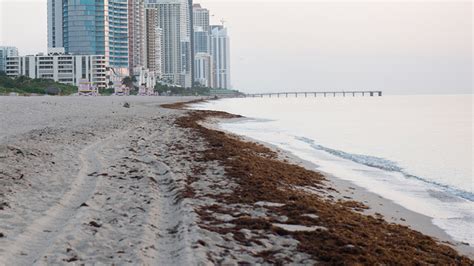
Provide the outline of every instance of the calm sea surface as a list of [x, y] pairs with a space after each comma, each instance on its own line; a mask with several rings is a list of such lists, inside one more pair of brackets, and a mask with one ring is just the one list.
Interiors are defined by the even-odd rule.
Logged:
[[432, 217], [434, 224], [439, 226], [456, 239], [474, 245], [474, 229], [473, 130], [473, 95], [425, 95], [421, 96], [349, 97], [312, 97], [224, 99], [194, 106], [198, 109], [218, 110], [245, 116], [249, 119], [240, 122], [224, 123], [220, 125], [223, 129], [273, 144], [317, 165], [320, 170], [350, 181], [373, 192], [398, 203], [411, 210]]

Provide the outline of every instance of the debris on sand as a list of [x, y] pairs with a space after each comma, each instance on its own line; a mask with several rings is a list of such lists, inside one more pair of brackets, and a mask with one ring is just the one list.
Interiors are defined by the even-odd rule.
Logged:
[[124, 108], [130, 108], [130, 104], [127, 102], [126, 101], [123, 105]]
[[327, 231], [328, 230], [326, 227], [320, 226], [305, 226], [301, 225], [285, 224], [273, 224], [273, 226], [278, 227], [287, 231], [292, 232], [311, 232], [319, 230], [323, 231]]
[[89, 221], [89, 225], [97, 228], [101, 228], [99, 227], [103, 226], [95, 221], [91, 221], [90, 223]]
[[[201, 122], [210, 119], [237, 118], [234, 115], [222, 112], [193, 110], [176, 120], [176, 125], [189, 130], [207, 141], [207, 149], [196, 155], [196, 160], [203, 162], [217, 162], [225, 167], [226, 177], [236, 183], [236, 188], [226, 196], [207, 194], [207, 196], [220, 203], [203, 207], [197, 212], [202, 221], [201, 226], [208, 230], [225, 235], [232, 235], [234, 240], [249, 246], [260, 246], [275, 234], [287, 236], [297, 241], [297, 251], [310, 255], [314, 261], [331, 264], [389, 264], [393, 263], [406, 264], [444, 264], [473, 265], [469, 258], [460, 255], [451, 247], [441, 244], [433, 238], [401, 225], [389, 223], [381, 219], [360, 212], [368, 207], [359, 202], [343, 200], [329, 200], [316, 190], [322, 189], [326, 178], [321, 174], [298, 165], [280, 161], [274, 151], [260, 144], [246, 141], [204, 126]], [[284, 204], [280, 207], [275, 206], [261, 215], [243, 210], [238, 206], [259, 205], [269, 205], [268, 203]], [[226, 222], [227, 227], [217, 218], [219, 213], [226, 214], [242, 213], [251, 214]], [[309, 193], [294, 187], [315, 187], [315, 193]], [[277, 260], [281, 254], [271, 256], [267, 254], [263, 259], [267, 261]], [[186, 106], [177, 104], [166, 107], [179, 109]], [[288, 217], [283, 225], [278, 217]], [[249, 230], [248, 237], [243, 234], [243, 230]]]

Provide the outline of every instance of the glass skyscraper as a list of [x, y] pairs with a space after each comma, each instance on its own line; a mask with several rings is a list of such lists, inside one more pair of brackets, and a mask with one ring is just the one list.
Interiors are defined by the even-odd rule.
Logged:
[[64, 47], [67, 53], [90, 55], [98, 54], [102, 55], [106, 53], [105, 45], [106, 47], [105, 37], [106, 33], [105, 24], [105, 9], [104, 0], [99, 1], [93, 0], [65, 0], [63, 6], [63, 37]]
[[202, 27], [194, 27], [194, 49], [195, 53], [210, 53], [210, 49], [209, 40], [210, 39], [209, 32], [204, 30]]
[[115, 68], [128, 68], [129, 59], [128, 54], [129, 47], [128, 40], [128, 0], [48, 0], [48, 47], [64, 47], [67, 53], [82, 55], [105, 55], [108, 65]]
[[[128, 58], [129, 49], [128, 22], [128, 0], [108, 0], [108, 13], [109, 22], [105, 21], [105, 27], [109, 29], [109, 36], [105, 35], [107, 45], [108, 43], [109, 54], [110, 65], [114, 67], [119, 67], [128, 68], [129, 59]], [[107, 36], [109, 40], [107, 43]]]

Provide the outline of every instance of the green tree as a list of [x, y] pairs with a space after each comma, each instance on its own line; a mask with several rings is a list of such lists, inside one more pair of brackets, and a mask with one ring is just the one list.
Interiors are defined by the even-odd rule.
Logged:
[[134, 82], [132, 77], [128, 76], [126, 78], [125, 76], [122, 80], [122, 84], [128, 87], [128, 88], [132, 88], [134, 87], [133, 84]]

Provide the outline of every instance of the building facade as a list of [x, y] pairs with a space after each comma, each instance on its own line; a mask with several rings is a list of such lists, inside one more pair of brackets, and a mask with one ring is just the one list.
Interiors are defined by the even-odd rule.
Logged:
[[0, 46], [0, 73], [6, 73], [6, 63], [7, 57], [9, 57], [18, 56], [18, 50], [16, 47], [8, 46]]
[[[106, 58], [108, 54], [109, 66], [121, 69], [129, 68], [129, 48], [128, 41], [129, 43], [128, 24], [128, 0], [108, 0], [108, 9], [107, 16], [109, 21], [104, 23], [106, 28], [109, 30], [108, 43], [106, 38], [106, 45], [109, 50], [109, 53], [105, 52]], [[107, 3], [103, 6], [107, 7]], [[105, 35], [107, 36], [107, 31]]]
[[52, 48], [57, 47], [64, 47], [65, 51], [70, 54], [83, 55], [104, 55], [109, 66], [115, 68], [121, 68], [128, 69], [129, 65], [129, 51], [128, 0], [48, 0], [48, 47]]
[[213, 88], [231, 89], [230, 62], [230, 41], [229, 37], [227, 33], [227, 29], [223, 26], [217, 25], [219, 26], [211, 26], [211, 51], [213, 67]]
[[193, 7], [193, 26], [195, 27], [199, 27], [203, 28], [203, 30], [208, 32], [209, 31], [210, 21], [209, 10], [205, 8], [202, 8], [200, 4], [194, 4]]
[[202, 86], [209, 87], [213, 87], [213, 73], [212, 56], [208, 53], [196, 53], [195, 56], [195, 82], [199, 83]]
[[47, 18], [48, 32], [48, 48], [64, 47], [63, 36], [63, 0], [48, 0], [47, 5], [47, 10], [48, 14]]
[[90, 82], [101, 89], [107, 87], [106, 76], [106, 60], [104, 55], [75, 55], [56, 53], [51, 53], [47, 55], [40, 54], [36, 55], [7, 57], [6, 66], [6, 74], [11, 77], [25, 76], [33, 78], [51, 79], [58, 82], [71, 85], [79, 86], [80, 83], [84, 81]]
[[182, 79], [182, 71], [181, 36], [182, 38], [181, 30], [182, 24], [181, 20], [182, 4], [182, 0], [147, 0], [147, 8], [156, 10], [156, 15], [158, 19], [158, 26], [162, 31], [162, 45], [161, 50], [162, 80], [171, 84], [183, 86], [184, 82]]
[[204, 29], [203, 27], [197, 26], [195, 27], [194, 28], [194, 50], [196, 54], [199, 53], [210, 53], [210, 37], [209, 32]]
[[202, 86], [212, 87], [213, 81], [213, 71], [212, 66], [213, 66], [211, 53], [210, 40], [209, 32], [204, 30], [204, 28], [200, 26], [194, 26], [194, 50], [195, 54], [194, 61], [194, 81]]
[[194, 79], [193, 66], [194, 68], [194, 61], [193, 38], [194, 40], [193, 31], [193, 0], [180, 0], [181, 4], [181, 56], [182, 58], [181, 63], [182, 65], [181, 70], [181, 74], [182, 86], [187, 88], [192, 87]]
[[162, 30], [159, 26], [158, 15], [158, 10], [154, 8], [147, 8], [145, 12], [146, 12], [146, 54], [147, 58], [146, 63], [146, 67], [155, 74], [157, 78], [161, 78], [162, 74], [162, 40], [163, 42], [162, 34], [163, 36]]
[[139, 67], [145, 67], [147, 64], [147, 55], [146, 44], [147, 46], [146, 37], [147, 31], [145, 5], [145, 0], [129, 0], [129, 13], [129, 60], [130, 72], [133, 73], [133, 69]]
[[209, 9], [202, 8], [200, 4], [193, 4], [193, 19], [194, 53], [194, 82], [198, 83], [202, 86], [211, 87], [213, 83], [213, 75], [211, 50], [210, 41]]

